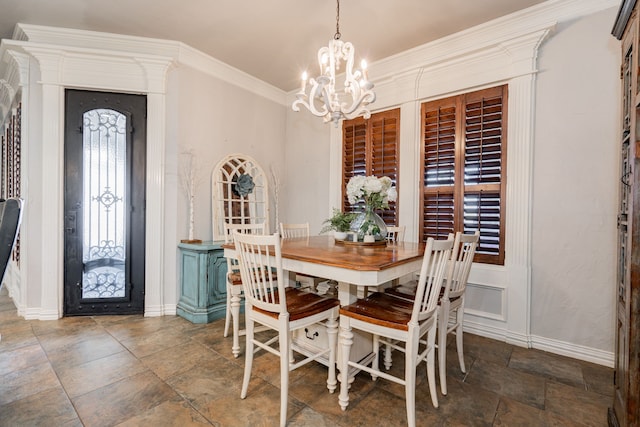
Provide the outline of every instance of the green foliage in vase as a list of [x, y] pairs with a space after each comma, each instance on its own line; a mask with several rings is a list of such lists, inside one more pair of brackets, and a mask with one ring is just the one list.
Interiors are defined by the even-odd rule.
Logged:
[[337, 208], [333, 208], [333, 213], [331, 217], [327, 219], [323, 223], [324, 227], [321, 229], [320, 233], [325, 233], [330, 231], [349, 232], [351, 223], [357, 214], [349, 212], [343, 212]]

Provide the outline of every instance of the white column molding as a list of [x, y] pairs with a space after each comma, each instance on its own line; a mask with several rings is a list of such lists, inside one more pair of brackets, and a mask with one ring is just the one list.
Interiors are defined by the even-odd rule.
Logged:
[[[64, 140], [63, 131], [64, 89], [58, 84], [63, 60], [62, 51], [34, 49], [31, 53], [38, 63], [41, 77], [41, 134], [33, 137], [38, 140], [42, 158], [41, 173], [40, 230], [40, 255], [41, 265], [39, 278], [33, 277], [34, 281], [39, 282], [41, 291], [40, 296], [40, 308], [36, 318], [43, 320], [50, 320], [60, 318], [63, 312], [63, 293], [62, 289], [63, 279], [63, 180]], [[39, 205], [31, 203], [32, 209]]]
[[509, 96], [507, 146], [506, 229], [505, 238], [505, 265], [507, 276], [507, 342], [529, 347], [530, 343], [531, 279], [531, 247], [532, 173], [533, 145], [534, 137], [533, 133], [534, 125], [533, 119], [535, 80], [535, 74], [528, 74], [509, 81]]
[[145, 300], [145, 316], [158, 316], [175, 313], [175, 304], [170, 304], [174, 308], [167, 310], [164, 296], [166, 288], [170, 286], [176, 287], [175, 279], [169, 280], [164, 275], [165, 246], [168, 251], [173, 251], [173, 260], [176, 250], [174, 242], [165, 242], [165, 127], [166, 106], [165, 101], [166, 73], [172, 61], [164, 59], [153, 60], [137, 58], [139, 62], [145, 71], [147, 82], [147, 163], [146, 231]]

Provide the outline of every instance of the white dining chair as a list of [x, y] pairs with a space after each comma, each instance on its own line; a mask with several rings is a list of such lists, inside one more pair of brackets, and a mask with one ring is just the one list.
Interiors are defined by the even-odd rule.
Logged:
[[[413, 301], [398, 298], [383, 292], [377, 292], [340, 309], [340, 348], [341, 352], [340, 369], [340, 379], [341, 383], [339, 403], [343, 411], [349, 405], [349, 377], [347, 373], [350, 367], [370, 373], [374, 380], [380, 377], [405, 386], [405, 393], [408, 427], [415, 427], [416, 367], [426, 359], [429, 389], [433, 406], [438, 407], [435, 377], [435, 346], [438, 314], [437, 307], [438, 300], [453, 245], [453, 239], [435, 241], [430, 237], [426, 244], [416, 293]], [[397, 377], [379, 369], [379, 344], [389, 345], [405, 354], [405, 367], [404, 378]], [[349, 359], [351, 346], [353, 342], [353, 328], [372, 334], [373, 342], [372, 348], [373, 358], [370, 366]], [[425, 347], [420, 351], [420, 340], [426, 336]]]
[[387, 226], [387, 231], [386, 240], [391, 243], [395, 243], [404, 241], [404, 237], [406, 228], [406, 226]]
[[[308, 222], [304, 223], [280, 223], [280, 234], [283, 239], [295, 239], [308, 238], [310, 234], [310, 227]], [[301, 289], [305, 289], [315, 291], [319, 283], [327, 279], [300, 273], [296, 273], [295, 278], [296, 282], [299, 284]]]
[[[240, 353], [239, 337], [246, 332], [240, 329], [240, 310], [243, 293], [242, 282], [237, 259], [233, 258], [227, 257], [226, 291], [226, 310], [225, 323], [223, 335], [226, 339], [228, 335], [230, 324], [232, 324], [232, 334], [233, 338], [232, 349], [232, 353], [234, 357], [238, 357]], [[263, 223], [259, 224], [232, 224], [224, 223], [224, 231], [225, 243], [233, 243], [233, 232], [237, 231], [241, 233], [262, 235], [265, 231], [265, 226]]]
[[446, 365], [447, 339], [448, 333], [454, 333], [456, 337], [456, 348], [461, 371], [466, 374], [463, 349], [463, 330], [465, 291], [470, 271], [479, 240], [479, 230], [472, 234], [463, 234], [459, 232], [455, 234], [454, 247], [444, 288], [438, 304], [438, 360], [441, 391], [443, 395], [447, 395]]
[[[336, 346], [338, 330], [337, 316], [340, 305], [338, 299], [325, 297], [285, 286], [285, 279], [282, 267], [281, 240], [278, 234], [264, 236], [244, 234], [235, 231], [233, 236], [241, 274], [245, 298], [246, 336], [245, 366], [241, 394], [242, 399], [246, 398], [250, 381], [255, 346], [280, 357], [280, 426], [286, 426], [287, 411], [289, 372], [317, 359], [326, 358], [328, 368], [327, 387], [332, 394], [337, 387], [336, 372]], [[292, 332], [309, 327], [322, 322], [326, 327], [328, 344], [309, 356], [311, 350], [307, 348], [303, 359], [295, 363], [291, 356], [298, 347], [292, 346]], [[254, 332], [256, 322], [278, 332], [276, 337], [263, 341], [257, 339]], [[277, 348], [272, 345], [278, 343]]]
[[300, 238], [309, 237], [310, 232], [309, 223], [280, 223], [280, 234], [282, 238]]
[[[440, 383], [441, 393], [447, 395], [446, 367], [447, 339], [448, 333], [454, 333], [456, 337], [456, 347], [461, 371], [465, 374], [466, 370], [464, 360], [463, 339], [464, 304], [466, 286], [476, 250], [479, 240], [479, 230], [472, 234], [464, 234], [460, 232], [449, 234], [449, 239], [455, 240], [445, 279], [438, 303], [438, 343], [437, 347]], [[385, 292], [395, 297], [407, 300], [413, 300], [417, 285], [416, 281], [397, 286], [386, 289]], [[384, 360], [386, 369], [390, 369], [392, 361], [391, 356], [391, 346], [386, 346]]]

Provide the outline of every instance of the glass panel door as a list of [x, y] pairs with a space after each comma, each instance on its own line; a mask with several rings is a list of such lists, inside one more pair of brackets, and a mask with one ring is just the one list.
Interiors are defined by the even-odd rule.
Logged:
[[126, 250], [125, 246], [126, 204], [126, 167], [127, 163], [126, 142], [127, 117], [117, 111], [106, 109], [95, 109], [84, 113], [83, 121], [83, 204], [84, 205], [82, 298], [125, 298], [125, 272]]

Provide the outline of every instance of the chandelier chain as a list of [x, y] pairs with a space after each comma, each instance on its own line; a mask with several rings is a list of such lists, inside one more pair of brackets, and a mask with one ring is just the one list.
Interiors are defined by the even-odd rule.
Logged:
[[334, 39], [337, 40], [338, 40], [341, 38], [341, 34], [339, 28], [340, 7], [339, 1], [340, 0], [337, 0], [336, 15], [336, 34], [334, 35]]

